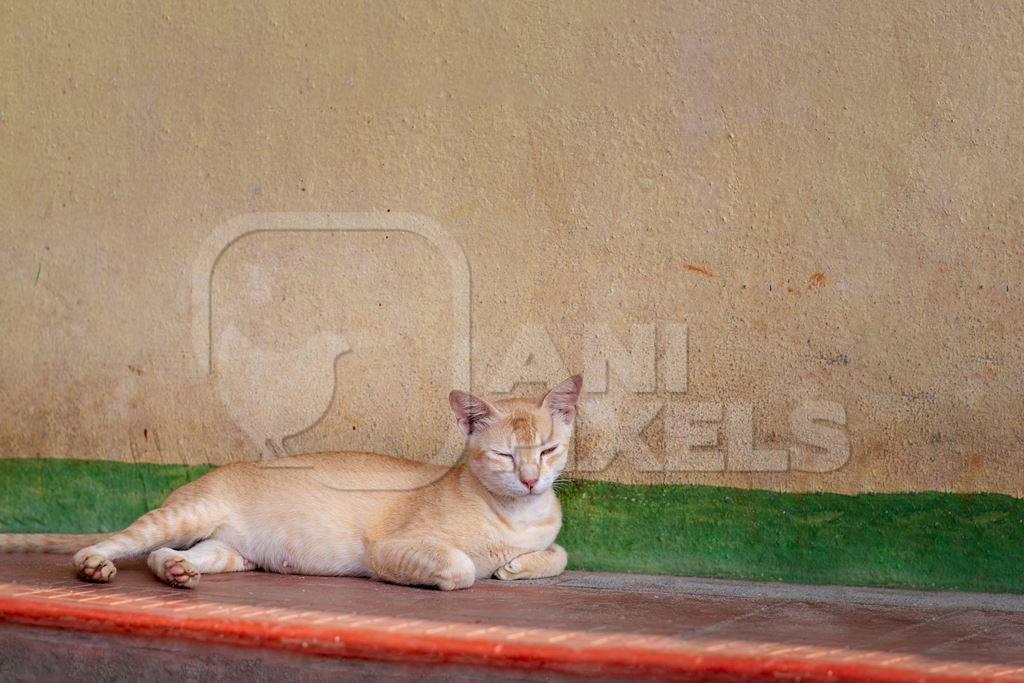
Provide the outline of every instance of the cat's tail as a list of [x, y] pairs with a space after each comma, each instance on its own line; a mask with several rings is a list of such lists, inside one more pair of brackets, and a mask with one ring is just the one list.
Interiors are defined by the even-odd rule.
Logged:
[[72, 554], [83, 548], [100, 542], [112, 535], [108, 533], [94, 534], [58, 534], [40, 533], [38, 534], [0, 534], [0, 553], [37, 553]]

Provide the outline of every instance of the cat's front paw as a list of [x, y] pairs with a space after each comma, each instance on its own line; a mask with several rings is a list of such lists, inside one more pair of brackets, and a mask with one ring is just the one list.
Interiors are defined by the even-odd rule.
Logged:
[[510, 561], [501, 567], [495, 572], [494, 576], [500, 580], [510, 581], [522, 578], [523, 568], [517, 558]]
[[513, 580], [533, 579], [554, 577], [562, 573], [566, 566], [567, 558], [566, 551], [555, 543], [543, 550], [526, 553], [511, 560], [495, 571], [494, 576], [499, 579], [508, 581]]
[[449, 564], [439, 572], [435, 580], [435, 584], [440, 590], [447, 591], [463, 589], [471, 587], [475, 581], [475, 569], [471, 560], [462, 553], [453, 554]]

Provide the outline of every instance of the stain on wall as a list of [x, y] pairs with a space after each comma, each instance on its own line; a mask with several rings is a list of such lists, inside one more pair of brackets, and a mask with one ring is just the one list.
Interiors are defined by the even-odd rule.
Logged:
[[[445, 401], [453, 376], [458, 287], [446, 249], [401, 231], [354, 235], [316, 233], [317, 215], [422, 216], [443, 228], [469, 265], [472, 389], [485, 394], [594, 365], [594, 340], [621, 345], [606, 374], [608, 392], [585, 397], [578, 440], [581, 461], [608, 450], [614, 456], [593, 478], [847, 492], [936, 489], [1024, 494], [1021, 271], [1024, 254], [1022, 199], [1024, 21], [1011, 5], [908, 3], [606, 3], [270, 3], [244, 6], [87, 4], [79, 7], [16, 1], [0, 9], [0, 384], [0, 455], [198, 463], [251, 459], [282, 451], [360, 447], [428, 458], [451, 428]], [[210, 237], [238, 216], [305, 213], [310, 232], [260, 233], [228, 245], [205, 280], [195, 275]], [[840, 424], [849, 455], [829, 471], [797, 471], [793, 424]], [[193, 337], [198, 286], [209, 288], [212, 369], [197, 352]]]

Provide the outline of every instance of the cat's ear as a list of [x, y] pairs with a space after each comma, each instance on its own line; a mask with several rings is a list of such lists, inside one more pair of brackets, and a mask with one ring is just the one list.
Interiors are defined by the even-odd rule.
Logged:
[[463, 391], [453, 390], [449, 395], [449, 402], [452, 410], [456, 416], [460, 427], [464, 434], [470, 435], [496, 414], [496, 410], [490, 403], [471, 394]]
[[573, 421], [576, 410], [576, 406], [582, 387], [582, 376], [577, 374], [563, 381], [548, 392], [542, 400], [542, 405], [548, 408], [554, 416], [558, 417], [568, 424]]

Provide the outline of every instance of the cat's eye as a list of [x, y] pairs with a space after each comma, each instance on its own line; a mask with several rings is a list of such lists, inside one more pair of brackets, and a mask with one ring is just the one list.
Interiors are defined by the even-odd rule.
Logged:
[[557, 450], [557, 446], [552, 446], [541, 451], [542, 456], [551, 454], [552, 453], [556, 450]]
[[513, 455], [509, 453], [494, 451], [493, 453], [498, 456], [504, 457], [512, 459]]

